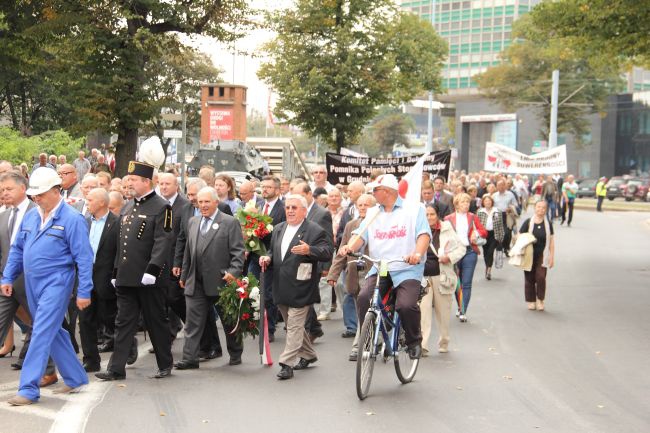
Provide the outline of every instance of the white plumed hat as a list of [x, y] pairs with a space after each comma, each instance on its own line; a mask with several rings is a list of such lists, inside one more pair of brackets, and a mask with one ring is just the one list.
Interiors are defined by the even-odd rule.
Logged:
[[159, 168], [165, 161], [165, 154], [158, 136], [153, 136], [146, 140], [141, 143], [138, 158], [139, 161], [152, 165], [156, 168]]

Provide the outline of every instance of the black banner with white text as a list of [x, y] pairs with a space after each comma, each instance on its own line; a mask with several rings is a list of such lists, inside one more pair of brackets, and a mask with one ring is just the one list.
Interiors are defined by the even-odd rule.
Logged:
[[[369, 182], [372, 171], [376, 169], [382, 170], [387, 174], [393, 174], [399, 179], [409, 171], [413, 165], [415, 165], [421, 155], [416, 155], [401, 157], [376, 158], [372, 157], [363, 157], [343, 155], [334, 153], [326, 153], [326, 164], [328, 175], [328, 181], [334, 185], [339, 184], [347, 185], [353, 181], [359, 180], [365, 183]], [[433, 175], [433, 177], [440, 175], [447, 179], [449, 174], [451, 158], [451, 150], [432, 152], [426, 159], [424, 164], [423, 171]]]

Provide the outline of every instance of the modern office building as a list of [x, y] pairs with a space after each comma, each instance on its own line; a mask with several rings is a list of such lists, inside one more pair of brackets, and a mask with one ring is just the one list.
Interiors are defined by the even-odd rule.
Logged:
[[473, 76], [484, 71], [487, 67], [499, 64], [499, 53], [512, 43], [512, 23], [522, 15], [530, 11], [540, 0], [472, 0], [468, 1], [448, 0], [402, 0], [401, 5], [402, 9], [414, 13], [425, 20], [433, 22], [436, 32], [449, 43], [449, 55], [443, 73], [443, 85], [447, 96], [477, 95], [476, 84], [472, 79]]
[[[543, 0], [401, 0], [401, 8], [433, 23], [438, 34], [448, 42], [449, 52], [443, 72], [443, 93], [435, 95], [436, 105], [445, 107], [437, 111], [433, 122], [434, 138], [443, 136], [445, 121], [438, 116], [455, 117], [455, 136], [454, 145], [457, 149], [456, 167], [473, 171], [482, 169], [486, 141], [495, 141], [526, 153], [536, 152], [544, 139], [541, 134], [540, 116], [531, 109], [522, 108], [513, 113], [505, 111], [480, 95], [472, 77], [499, 63], [501, 51], [512, 43], [512, 23]], [[569, 171], [581, 177], [622, 174], [632, 169], [647, 172], [649, 168], [644, 146], [647, 141], [646, 129], [647, 101], [639, 102], [639, 92], [650, 90], [650, 71], [634, 67], [626, 76], [628, 94], [610, 97], [610, 106], [604, 118], [599, 115], [588, 116], [592, 132], [579, 144], [570, 136], [559, 135], [558, 142], [567, 145]], [[417, 134], [426, 135], [426, 110], [421, 102], [405, 109], [416, 118]], [[628, 98], [635, 101], [633, 112], [620, 111], [618, 105], [628, 103]]]

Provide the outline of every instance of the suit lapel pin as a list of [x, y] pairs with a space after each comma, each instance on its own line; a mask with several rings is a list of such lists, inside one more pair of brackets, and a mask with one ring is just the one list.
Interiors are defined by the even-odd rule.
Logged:
[[219, 228], [219, 224], [215, 223], [212, 225], [212, 229], [215, 230], [217, 230]]

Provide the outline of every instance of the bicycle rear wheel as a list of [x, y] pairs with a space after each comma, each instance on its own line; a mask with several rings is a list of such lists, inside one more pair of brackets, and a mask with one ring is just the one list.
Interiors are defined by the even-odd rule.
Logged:
[[415, 376], [419, 363], [419, 359], [411, 359], [408, 352], [408, 347], [406, 344], [406, 338], [404, 329], [400, 326], [400, 329], [398, 339], [398, 346], [397, 350], [394, 354], [394, 365], [397, 376], [401, 383], [405, 384], [411, 382]]
[[375, 321], [376, 317], [375, 313], [368, 311], [365, 316], [359, 337], [359, 342], [356, 373], [356, 388], [358, 397], [361, 401], [367, 397], [372, 377], [376, 356], [374, 344]]

